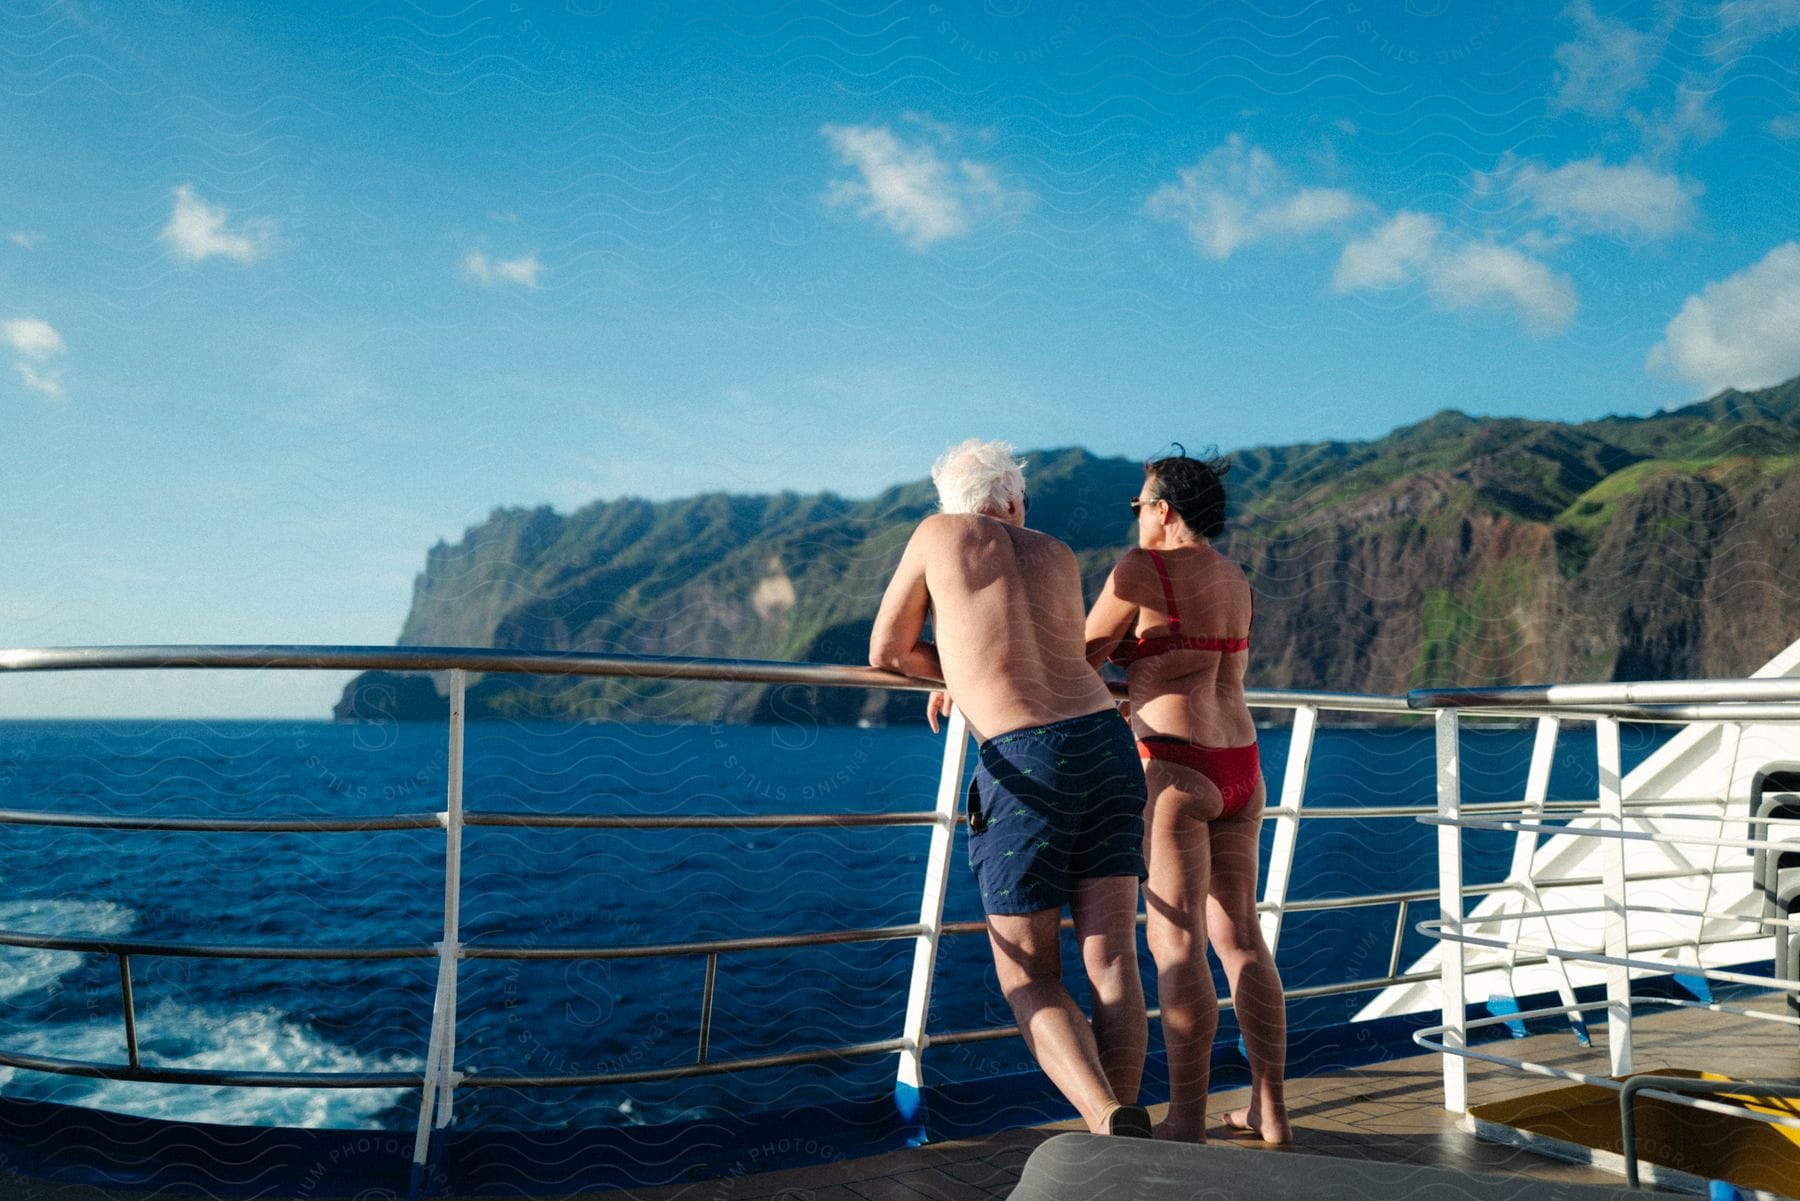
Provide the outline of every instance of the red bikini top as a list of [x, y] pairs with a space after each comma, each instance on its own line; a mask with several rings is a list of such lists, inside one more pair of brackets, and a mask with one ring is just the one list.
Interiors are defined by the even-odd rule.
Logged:
[[1147, 551], [1153, 561], [1161, 583], [1169, 618], [1170, 633], [1148, 638], [1140, 637], [1130, 641], [1122, 641], [1109, 657], [1112, 662], [1122, 665], [1176, 650], [1190, 649], [1231, 653], [1248, 650], [1249, 636], [1231, 638], [1180, 634], [1180, 617], [1164, 559], [1157, 550], [1151, 549]]

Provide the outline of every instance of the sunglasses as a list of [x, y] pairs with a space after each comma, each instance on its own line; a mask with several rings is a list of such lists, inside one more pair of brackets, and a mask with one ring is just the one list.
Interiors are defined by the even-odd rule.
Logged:
[[1160, 503], [1165, 503], [1162, 498], [1155, 498], [1147, 499], [1135, 497], [1128, 502], [1131, 510], [1135, 517], [1145, 505]]

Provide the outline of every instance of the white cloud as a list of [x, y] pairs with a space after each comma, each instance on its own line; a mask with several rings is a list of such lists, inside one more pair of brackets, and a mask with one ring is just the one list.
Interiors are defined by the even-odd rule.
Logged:
[[1427, 215], [1403, 210], [1367, 238], [1346, 244], [1333, 277], [1332, 290], [1341, 293], [1356, 290], [1397, 287], [1421, 275], [1432, 259], [1441, 230], [1440, 222]]
[[59, 375], [39, 370], [28, 363], [16, 363], [15, 367], [22, 381], [27, 388], [54, 398], [60, 398], [65, 394]]
[[1267, 239], [1304, 234], [1347, 219], [1367, 206], [1352, 192], [1336, 189], [1293, 187], [1272, 156], [1235, 135], [1194, 165], [1178, 172], [1178, 182], [1163, 185], [1145, 201], [1148, 214], [1183, 225], [1196, 247], [1210, 258], [1224, 259], [1242, 247]]
[[67, 348], [61, 336], [49, 323], [37, 318], [16, 318], [0, 323], [0, 335], [20, 356], [39, 361], [65, 353]]
[[1510, 186], [1521, 194], [1538, 214], [1555, 220], [1571, 233], [1606, 234], [1629, 239], [1658, 239], [1668, 237], [1692, 222], [1695, 198], [1702, 190], [1698, 183], [1655, 169], [1637, 158], [1621, 166], [1609, 166], [1597, 157], [1550, 169], [1529, 161], [1514, 167]]
[[1531, 331], [1541, 335], [1562, 333], [1572, 321], [1578, 306], [1572, 281], [1516, 249], [1487, 243], [1470, 243], [1432, 261], [1426, 277], [1433, 297], [1446, 308], [1459, 309], [1513, 305], [1519, 310]]
[[1645, 115], [1634, 111], [1630, 115], [1632, 122], [1639, 128], [1649, 157], [1654, 161], [1663, 160], [1689, 145], [1702, 145], [1715, 139], [1726, 131], [1725, 121], [1709, 107], [1713, 92], [1685, 82], [1678, 86], [1673, 106], [1667, 110], [1655, 110]]
[[1449, 243], [1436, 218], [1404, 210], [1366, 238], [1346, 244], [1331, 282], [1334, 292], [1392, 288], [1423, 279], [1435, 304], [1450, 310], [1499, 307], [1516, 309], [1534, 334], [1551, 334], [1565, 331], [1578, 308], [1572, 281], [1516, 248], [1480, 242]]
[[1564, 12], [1579, 27], [1576, 39], [1557, 47], [1556, 107], [1615, 117], [1626, 98], [1645, 83], [1659, 53], [1655, 38], [1624, 23], [1597, 15], [1588, 0], [1579, 0]]
[[46, 235], [39, 231], [11, 231], [6, 236], [8, 241], [25, 249], [35, 249], [46, 241]]
[[1727, 59], [1739, 56], [1764, 39], [1800, 28], [1800, 4], [1792, 0], [1721, 0], [1716, 9], [1717, 33], [1710, 39], [1709, 49], [1716, 58]]
[[43, 366], [48, 360], [66, 354], [67, 348], [62, 337], [49, 323], [38, 318], [26, 317], [0, 321], [0, 336], [22, 361], [15, 362], [15, 370], [26, 388], [59, 399], [64, 392], [60, 377]]
[[468, 252], [461, 263], [463, 276], [489, 287], [504, 283], [510, 283], [534, 289], [539, 287], [539, 277], [544, 268], [535, 252], [512, 259], [492, 260], [484, 251], [476, 249]]
[[888, 126], [822, 126], [821, 131], [842, 164], [855, 170], [855, 177], [831, 179], [824, 197], [829, 206], [854, 208], [859, 216], [887, 226], [917, 250], [969, 232], [978, 221], [1029, 202], [1029, 196], [1006, 189], [991, 165], [956, 155], [957, 131], [923, 116], [911, 115], [907, 118], [923, 136], [909, 143]]
[[1777, 384], [1800, 372], [1800, 242], [1787, 242], [1741, 273], [1711, 284], [1686, 300], [1646, 359], [1646, 370], [1672, 370], [1709, 393], [1727, 387], [1750, 389]]
[[230, 226], [228, 211], [201, 200], [191, 184], [183, 184], [174, 189], [174, 202], [169, 222], [160, 235], [179, 258], [197, 262], [216, 255], [246, 265], [266, 256], [273, 247], [275, 224], [265, 218], [241, 221], [235, 229]]

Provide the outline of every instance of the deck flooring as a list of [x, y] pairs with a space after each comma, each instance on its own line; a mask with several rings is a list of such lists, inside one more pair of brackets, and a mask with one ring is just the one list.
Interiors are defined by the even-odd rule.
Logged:
[[[1577, 1183], [1621, 1184], [1621, 1177], [1596, 1168], [1548, 1159], [1529, 1151], [1483, 1142], [1458, 1127], [1459, 1117], [1442, 1109], [1441, 1059], [1435, 1053], [1289, 1081], [1288, 1100], [1295, 1141], [1284, 1149], [1233, 1139], [1217, 1126], [1215, 1142], [1236, 1147], [1244, 1154], [1319, 1155], [1438, 1166]], [[1070, 1122], [893, 1153], [824, 1168], [798, 1169], [733, 1180], [633, 1191], [633, 1201], [987, 1201], [1008, 1196], [1030, 1152], [1048, 1136], [1081, 1126]], [[1640, 1015], [1633, 1023], [1633, 1051], [1637, 1071], [1699, 1067], [1747, 1078], [1800, 1080], [1800, 1030], [1747, 1018], [1692, 1009]], [[1494, 1047], [1496, 1053], [1590, 1074], [1606, 1074], [1605, 1028], [1589, 1023], [1595, 1046], [1583, 1049], [1570, 1033], [1538, 1034]], [[1491, 1102], [1560, 1086], [1558, 1081], [1477, 1062], [1470, 1064], [1470, 1103]], [[1246, 1091], [1216, 1093], [1208, 1109], [1217, 1116], [1245, 1104]], [[1771, 1013], [1782, 1011], [1782, 999], [1769, 996], [1738, 1005]]]
[[[1285, 1149], [1232, 1139], [1218, 1128], [1216, 1142], [1234, 1146], [1243, 1154], [1327, 1156], [1427, 1165], [1567, 1182], [1620, 1184], [1620, 1177], [1590, 1166], [1558, 1162], [1524, 1150], [1486, 1143], [1458, 1128], [1458, 1117], [1443, 1110], [1440, 1057], [1426, 1054], [1289, 1082], [1288, 1097], [1296, 1141]], [[621, 1201], [988, 1201], [1009, 1196], [1031, 1151], [1049, 1136], [1079, 1127], [1073, 1122], [1019, 1130], [825, 1165], [657, 1188], [581, 1194], [579, 1198]], [[1695, 1009], [1641, 1015], [1633, 1024], [1636, 1070], [1702, 1068], [1748, 1079], [1800, 1081], [1800, 1032], [1789, 1026]], [[1592, 1074], [1606, 1074], [1604, 1022], [1592, 1027], [1596, 1046], [1583, 1049], [1569, 1033], [1537, 1034], [1492, 1048], [1501, 1054]], [[1477, 1062], [1471, 1064], [1469, 1098], [1476, 1105], [1557, 1087], [1559, 1082]], [[9, 1176], [0, 1165], [0, 1196], [28, 1201], [141, 1201], [150, 1195], [50, 1184]], [[1210, 1109], [1216, 1116], [1245, 1103], [1240, 1090], [1215, 1094]], [[1775, 1014], [1783, 1009], [1780, 997], [1766, 997], [1736, 1004]], [[358, 1194], [365, 1201], [393, 1195], [378, 1189]], [[564, 1194], [541, 1201], [576, 1201], [576, 1195]]]

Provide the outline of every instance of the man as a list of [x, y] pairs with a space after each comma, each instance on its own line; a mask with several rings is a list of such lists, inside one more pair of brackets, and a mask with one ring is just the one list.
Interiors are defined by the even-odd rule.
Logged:
[[[998, 977], [1029, 1050], [1094, 1132], [1149, 1136], [1149, 1115], [1136, 1102], [1148, 1037], [1136, 955], [1137, 892], [1143, 873], [1144, 778], [1130, 731], [1085, 655], [1085, 611], [1076, 559], [1064, 542], [1023, 527], [1027, 505], [1021, 466], [1004, 443], [969, 441], [948, 450], [931, 469], [942, 509], [917, 527], [886, 592], [871, 634], [870, 663], [923, 679], [941, 680], [981, 742], [970, 807], [970, 861], [981, 889]], [[1059, 924], [1064, 904], [1070, 906], [1095, 1002], [1091, 1025], [1062, 983]], [[939, 692], [927, 704], [933, 730], [948, 698]], [[933, 620], [936, 644], [922, 638], [928, 614]]]

